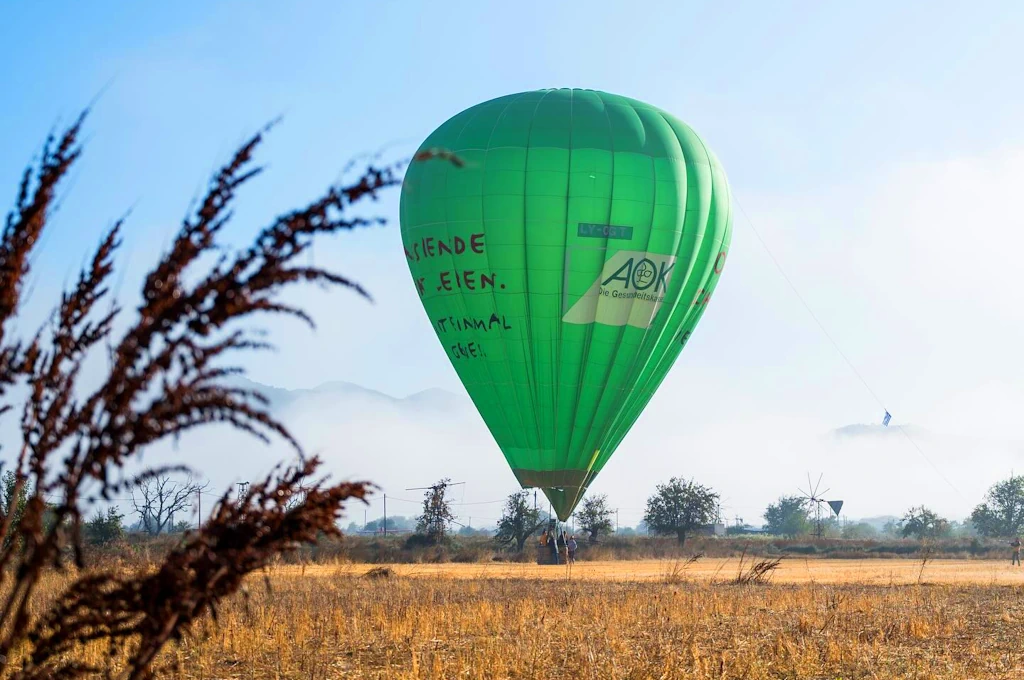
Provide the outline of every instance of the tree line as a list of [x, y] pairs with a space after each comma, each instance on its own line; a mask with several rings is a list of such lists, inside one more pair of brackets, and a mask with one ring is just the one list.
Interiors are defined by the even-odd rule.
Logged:
[[[891, 520], [883, 529], [884, 534], [904, 538], [933, 539], [950, 538], [957, 534], [995, 538], [1016, 536], [1024, 532], [1024, 476], [1013, 475], [992, 485], [964, 523], [951, 522], [923, 505], [909, 508], [901, 518]], [[654, 492], [647, 500], [642, 522], [648, 533], [676, 537], [681, 546], [690, 536], [720, 522], [719, 493], [710, 487], [674, 476], [666, 483], [658, 484]], [[495, 541], [503, 547], [522, 552], [528, 539], [552, 520], [546, 513], [532, 506], [526, 489], [508, 496], [497, 526]], [[787, 538], [808, 535], [815, 531], [814, 509], [805, 497], [784, 496], [765, 509], [763, 533]], [[591, 543], [612, 532], [614, 511], [605, 494], [587, 496], [573, 517], [576, 524]], [[846, 538], [870, 538], [878, 531], [863, 522], [841, 528], [836, 517], [824, 520], [824, 535]], [[730, 526], [728, 533], [743, 533]]]
[[[933, 539], [953, 538], [958, 535], [992, 538], [1009, 538], [1024, 533], [1024, 476], [1013, 475], [996, 483], [987, 490], [982, 502], [975, 507], [964, 522], [951, 521], [923, 505], [914, 506], [906, 510], [900, 518], [891, 520], [882, 527], [882, 534], [904, 538]], [[814, 519], [811, 515], [812, 511], [804, 498], [797, 496], [784, 496], [766, 508], [764, 531], [769, 534], [790, 537], [810, 534], [814, 529]], [[870, 538], [879, 531], [864, 523], [841, 527], [833, 516], [825, 521], [825, 534], [847, 538]]]
[[[834, 515], [822, 521], [821, 535], [830, 538], [868, 539], [880, 536], [922, 539], [941, 539], [959, 536], [1010, 537], [1024, 532], [1024, 476], [1013, 475], [993, 485], [965, 522], [950, 521], [923, 505], [911, 507], [899, 518], [890, 519], [881, 529], [864, 522], [841, 524]], [[163, 533], [180, 533], [192, 527], [190, 521], [175, 518], [191, 510], [192, 500], [209, 487], [189, 476], [177, 480], [168, 475], [156, 475], [140, 480], [130, 489], [136, 523], [125, 526], [126, 515], [114, 506], [97, 512], [82, 525], [85, 542], [94, 545], [109, 545], [123, 539], [130, 530], [155, 537]], [[681, 546], [693, 533], [705, 531], [712, 523], [719, 523], [719, 493], [694, 481], [676, 477], [658, 486], [648, 499], [640, 528], [650, 534], [675, 536]], [[451, 480], [443, 479], [425, 491], [421, 512], [414, 517], [394, 516], [386, 520], [389, 531], [412, 532], [411, 543], [436, 545], [445, 542], [451, 534], [474, 535], [486, 532], [459, 524], [446, 490]], [[521, 552], [530, 538], [554, 520], [547, 512], [533, 506], [528, 489], [508, 495], [492, 536], [499, 547]], [[817, 531], [813, 509], [806, 498], [787, 494], [768, 506], [763, 514], [764, 523], [760, 533], [789, 538], [812, 535]], [[592, 544], [613, 533], [615, 511], [605, 493], [586, 496], [573, 517], [583, 537]], [[29, 495], [29, 488], [17, 489], [14, 473], [7, 471], [0, 480], [0, 512], [17, 524]], [[362, 525], [362, 531], [381, 531], [384, 527], [383, 517]], [[748, 525], [726, 527], [726, 534], [753, 533]], [[351, 522], [347, 530], [353, 533], [361, 528]]]

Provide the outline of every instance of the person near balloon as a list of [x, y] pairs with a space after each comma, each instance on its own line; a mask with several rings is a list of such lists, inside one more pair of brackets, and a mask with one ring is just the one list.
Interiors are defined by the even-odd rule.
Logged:
[[1010, 545], [1013, 547], [1013, 552], [1011, 560], [1011, 565], [1012, 567], [1015, 563], [1017, 566], [1021, 566], [1021, 549], [1022, 543], [1019, 536], [1014, 538]]
[[567, 533], [563, 530], [558, 536], [558, 546], [560, 558], [560, 563], [564, 564], [568, 563], [567, 549]]
[[550, 547], [551, 559], [553, 564], [559, 564], [558, 555], [557, 541], [554, 535], [551, 535], [548, 540], [548, 544]]
[[571, 535], [567, 544], [568, 552], [568, 564], [575, 564], [575, 555], [578, 545], [574, 535]]
[[548, 533], [546, 528], [545, 528], [539, 538], [539, 544], [542, 546], [546, 546], [548, 542]]

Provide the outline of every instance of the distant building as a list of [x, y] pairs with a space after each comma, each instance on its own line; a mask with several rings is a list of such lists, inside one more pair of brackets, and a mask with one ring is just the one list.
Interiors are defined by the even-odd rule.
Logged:
[[722, 537], [726, 535], [726, 528], [725, 524], [720, 522], [702, 526], [697, 532], [698, 534], [708, 536]]
[[763, 535], [767, 533], [763, 527], [755, 527], [745, 524], [740, 526], [732, 526], [728, 528], [728, 535]]

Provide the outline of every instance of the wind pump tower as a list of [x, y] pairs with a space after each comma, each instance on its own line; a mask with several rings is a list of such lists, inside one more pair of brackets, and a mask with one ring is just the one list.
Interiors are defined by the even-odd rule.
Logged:
[[[819, 540], [822, 536], [825, 517], [833, 514], [838, 517], [844, 502], [843, 500], [826, 500], [825, 495], [829, 492], [828, 488], [821, 490], [822, 474], [817, 481], [812, 485], [810, 476], [808, 472], [807, 485], [807, 491], [798, 487], [806, 503], [812, 504], [815, 517], [815, 529], [814, 534]], [[824, 510], [823, 506], [827, 506], [828, 510]]]

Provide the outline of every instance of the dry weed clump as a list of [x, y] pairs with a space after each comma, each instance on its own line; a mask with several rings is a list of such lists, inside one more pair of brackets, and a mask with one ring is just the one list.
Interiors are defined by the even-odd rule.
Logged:
[[1024, 588], [984, 586], [746, 585], [690, 583], [476, 579], [399, 576], [367, 579], [363, 567], [310, 570], [305, 572], [270, 569], [270, 591], [254, 581], [245, 597], [234, 596], [221, 604], [216, 622], [205, 618], [160, 656], [171, 677], [186, 679], [211, 678], [536, 678], [569, 677], [600, 680], [623, 678], [869, 678], [997, 678], [1018, 672], [1024, 662], [1024, 626], [1017, 614], [1024, 603]]
[[[26, 169], [0, 236], [0, 414], [20, 410], [20, 441], [4, 443], [4, 464], [16, 474], [13, 497], [28, 496], [23, 506], [0, 517], [0, 676], [22, 678], [76, 677], [107, 672], [113, 664], [128, 678], [150, 677], [158, 652], [239, 587], [245, 575], [301, 544], [334, 534], [345, 501], [368, 493], [365, 484], [335, 484], [312, 478], [320, 461], [303, 459], [298, 443], [268, 412], [262, 394], [230, 385], [227, 378], [242, 371], [228, 362], [240, 352], [268, 347], [258, 334], [240, 324], [265, 314], [286, 315], [312, 323], [305, 311], [280, 300], [281, 290], [299, 282], [345, 287], [366, 296], [361, 286], [338, 273], [299, 262], [317, 236], [382, 222], [351, 215], [352, 206], [401, 181], [395, 168], [371, 168], [348, 186], [332, 186], [307, 205], [273, 219], [247, 247], [233, 253], [218, 242], [240, 187], [261, 172], [252, 159], [265, 131], [245, 142], [215, 175], [165, 253], [145, 277], [133, 320], [119, 338], [113, 331], [121, 310], [108, 296], [123, 220], [109, 229], [75, 283], [58, 300], [50, 320], [29, 338], [16, 336], [22, 296], [35, 251], [52, 212], [59, 185], [81, 153], [78, 141], [84, 115], [61, 134], [45, 141], [38, 167]], [[293, 444], [301, 460], [235, 499], [222, 498], [206, 524], [158, 559], [152, 569], [86, 571], [81, 536], [83, 519], [96, 499], [106, 499], [164, 471], [152, 470], [127, 480], [122, 468], [149, 444], [210, 423], [225, 423], [263, 439], [276, 435]], [[92, 389], [78, 380], [89, 357], [103, 351], [109, 367]], [[72, 567], [76, 575], [54, 579], [52, 572]]]
[[768, 583], [782, 562], [782, 558], [773, 558], [753, 559], [749, 562], [746, 561], [746, 550], [744, 550], [740, 557], [737, 573], [733, 583], [740, 585], [751, 585]]
[[704, 556], [701, 552], [685, 558], [677, 558], [666, 566], [663, 581], [667, 583], [681, 584], [687, 581], [687, 571], [690, 566], [698, 562]]

